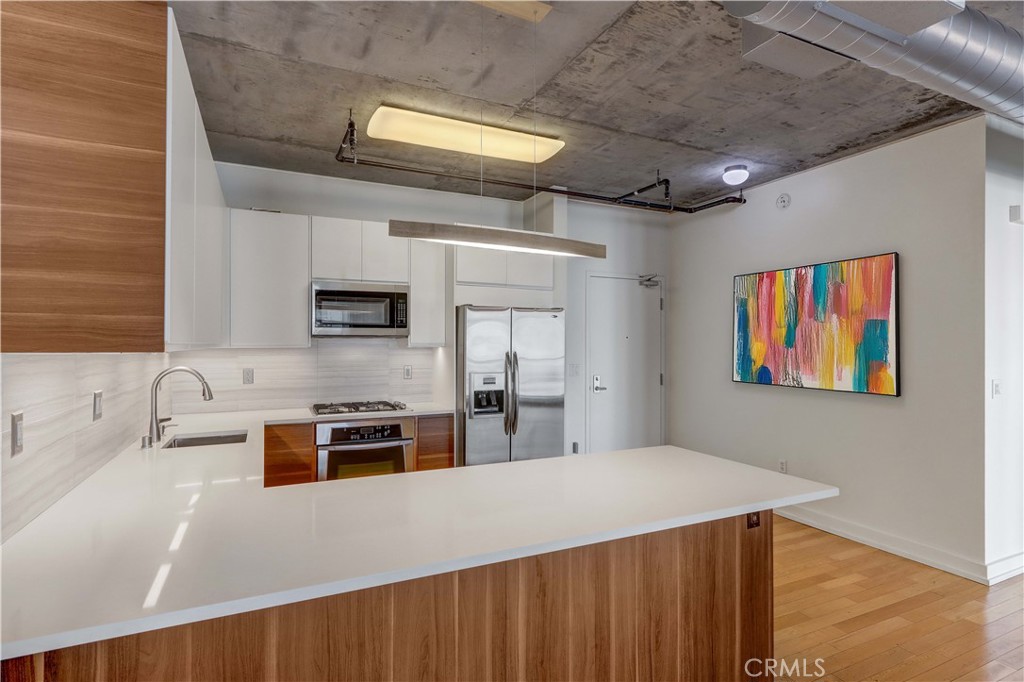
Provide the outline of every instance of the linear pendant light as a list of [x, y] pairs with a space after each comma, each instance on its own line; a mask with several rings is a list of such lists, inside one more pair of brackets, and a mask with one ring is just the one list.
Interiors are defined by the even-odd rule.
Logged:
[[558, 237], [548, 234], [522, 230], [478, 226], [389, 220], [389, 236], [499, 250], [573, 257], [606, 258], [606, 245], [581, 241]]
[[371, 138], [383, 139], [471, 154], [522, 162], [539, 163], [546, 161], [563, 148], [565, 143], [560, 140], [474, 123], [382, 105], [374, 113], [369, 120], [366, 131]]

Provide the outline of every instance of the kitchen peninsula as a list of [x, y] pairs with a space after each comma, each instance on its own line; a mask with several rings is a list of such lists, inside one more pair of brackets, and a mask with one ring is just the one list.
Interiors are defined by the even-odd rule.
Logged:
[[671, 446], [271, 488], [263, 487], [263, 425], [294, 414], [263, 412], [181, 415], [170, 433], [245, 429], [247, 442], [176, 450], [125, 450], [3, 545], [3, 670], [17, 680], [42, 666], [107, 679], [210, 679], [432, 679], [739, 678], [745, 659], [772, 655], [771, 514], [766, 510], [836, 496], [836, 488]]

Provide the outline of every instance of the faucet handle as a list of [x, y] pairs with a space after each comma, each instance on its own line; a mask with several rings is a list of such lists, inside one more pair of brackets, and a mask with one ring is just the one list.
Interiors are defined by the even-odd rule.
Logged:
[[152, 439], [150, 435], [143, 435], [141, 443], [141, 449], [152, 449]]

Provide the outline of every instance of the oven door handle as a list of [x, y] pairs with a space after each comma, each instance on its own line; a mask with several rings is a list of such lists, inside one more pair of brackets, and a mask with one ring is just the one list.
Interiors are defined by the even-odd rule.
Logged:
[[386, 447], [403, 446], [413, 445], [414, 439], [410, 438], [404, 438], [395, 440], [382, 440], [332, 445], [318, 445], [316, 449], [326, 452], [332, 452], [354, 450], [359, 450], [378, 449]]

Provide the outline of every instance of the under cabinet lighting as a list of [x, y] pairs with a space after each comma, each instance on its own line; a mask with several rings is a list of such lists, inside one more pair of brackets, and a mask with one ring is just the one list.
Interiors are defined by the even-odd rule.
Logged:
[[458, 152], [531, 163], [540, 163], [546, 161], [563, 148], [565, 143], [560, 140], [459, 120], [381, 105], [370, 118], [366, 131], [370, 138], [390, 140]]
[[606, 245], [574, 240], [536, 232], [503, 228], [465, 225], [430, 223], [389, 220], [389, 236], [498, 250], [572, 257], [606, 258]]

